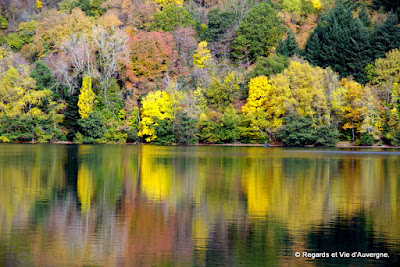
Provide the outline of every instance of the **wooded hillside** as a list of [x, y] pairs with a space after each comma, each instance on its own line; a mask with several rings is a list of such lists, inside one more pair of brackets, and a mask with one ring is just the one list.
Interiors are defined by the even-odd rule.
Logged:
[[332, 146], [340, 140], [353, 142], [357, 145], [387, 144], [400, 145], [400, 50], [400, 29], [399, 25], [400, 1], [378, 0], [274, 0], [63, 0], [0, 0], [0, 142], [28, 142], [72, 141], [78, 143], [106, 143], [149, 142], [158, 144], [227, 143], [258, 143], [278, 141], [287, 146]]

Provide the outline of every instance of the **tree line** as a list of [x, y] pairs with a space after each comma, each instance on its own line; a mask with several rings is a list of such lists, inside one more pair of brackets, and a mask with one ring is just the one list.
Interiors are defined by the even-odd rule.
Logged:
[[142, 0], [78, 0], [21, 2], [14, 0], [0, 2], [0, 142], [27, 142], [72, 141], [76, 143], [110, 143], [145, 142], [161, 144], [226, 143], [258, 143], [278, 141], [287, 146], [333, 146], [340, 140], [351, 141], [358, 145], [387, 144], [400, 145], [399, 102], [400, 28], [398, 24], [398, 9], [400, 4], [395, 1], [345, 1], [315, 0], [281, 1], [226, 0], [222, 1]]

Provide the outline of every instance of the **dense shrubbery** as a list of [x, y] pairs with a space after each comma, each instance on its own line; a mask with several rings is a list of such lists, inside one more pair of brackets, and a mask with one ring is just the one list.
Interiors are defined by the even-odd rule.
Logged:
[[310, 145], [332, 147], [339, 141], [338, 136], [337, 130], [331, 127], [323, 125], [316, 128], [311, 117], [299, 117], [297, 118], [290, 115], [285, 120], [285, 124], [282, 128], [278, 136], [282, 140], [283, 145], [288, 146], [298, 146], [298, 147]]

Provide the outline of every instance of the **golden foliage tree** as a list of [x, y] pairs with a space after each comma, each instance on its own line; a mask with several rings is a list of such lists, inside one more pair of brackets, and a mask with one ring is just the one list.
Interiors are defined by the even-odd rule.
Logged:
[[339, 88], [333, 92], [332, 99], [332, 108], [339, 116], [343, 124], [342, 129], [351, 129], [352, 141], [355, 141], [356, 133], [360, 133], [367, 132], [376, 138], [378, 138], [381, 131], [381, 123], [378, 111], [378, 103], [370, 88], [368, 86], [364, 86], [354, 81], [342, 79]]
[[79, 110], [79, 114], [80, 114], [82, 119], [88, 118], [90, 113], [93, 112], [95, 95], [92, 89], [92, 81], [91, 77], [84, 77], [82, 82], [82, 86], [79, 97], [78, 104]]
[[395, 83], [400, 83], [400, 52], [397, 48], [387, 53], [385, 58], [380, 58], [375, 61], [375, 66], [374, 71], [375, 77], [372, 82], [373, 84], [377, 86], [379, 97], [387, 107], [392, 101], [392, 93]]
[[40, 10], [43, 6], [43, 5], [42, 1], [38, 0], [36, 0], [36, 9]]
[[161, 9], [165, 6], [169, 4], [173, 4], [181, 6], [183, 4], [183, 0], [153, 0], [157, 5], [158, 3], [159, 8], [161, 8]]
[[270, 138], [275, 135], [277, 129], [281, 127], [283, 123], [283, 118], [287, 111], [287, 103], [290, 97], [290, 92], [288, 84], [282, 83], [279, 77], [275, 77], [274, 83], [265, 76], [260, 76], [250, 80], [249, 87], [249, 96], [246, 103], [242, 109], [243, 113], [250, 119], [250, 129], [246, 131], [249, 138], [252, 139], [257, 139], [261, 136], [266, 135]]
[[[14, 117], [22, 115], [39, 116], [43, 114], [42, 110], [40, 108], [43, 100], [51, 95], [51, 91], [46, 89], [44, 90], [36, 90], [36, 85], [34, 80], [29, 75], [29, 70], [26, 66], [20, 65], [17, 68], [11, 65], [6, 65], [3, 73], [0, 73], [0, 115], [5, 115], [9, 117]], [[7, 59], [7, 55], [5, 52], [3, 57], [0, 50], [0, 62]]]
[[205, 41], [203, 41], [199, 43], [194, 55], [193, 56], [193, 64], [198, 67], [201, 68], [207, 67], [212, 59], [212, 57], [210, 51], [207, 47], [207, 42]]
[[155, 119], [162, 120], [168, 120], [172, 121], [174, 117], [174, 97], [170, 94], [164, 91], [158, 91], [154, 92], [150, 92], [142, 101], [141, 118], [139, 129], [138, 136], [145, 137], [146, 142], [150, 142], [155, 140], [157, 138], [155, 126], [157, 126]]
[[60, 50], [66, 40], [73, 34], [89, 36], [93, 25], [89, 17], [87, 17], [83, 11], [77, 8], [72, 10], [70, 14], [54, 10], [47, 10], [42, 12], [35, 35], [33, 38], [32, 50], [40, 57], [44, 56], [47, 53], [56, 52]]
[[328, 115], [327, 100], [325, 92], [325, 70], [318, 67], [313, 67], [308, 63], [303, 63], [292, 61], [287, 69], [283, 73], [278, 75], [274, 78], [275, 80], [279, 79], [282, 81], [277, 83], [277, 86], [289, 86], [292, 98], [290, 102], [290, 111], [297, 116], [308, 116], [313, 118], [315, 122], [323, 122]]

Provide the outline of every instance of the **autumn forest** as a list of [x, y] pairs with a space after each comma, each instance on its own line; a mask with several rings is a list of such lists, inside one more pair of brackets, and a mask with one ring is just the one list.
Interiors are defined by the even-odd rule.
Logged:
[[134, 0], [0, 0], [0, 142], [47, 142], [68, 141], [76, 143], [127, 143], [182, 144], [262, 143], [269, 142], [286, 146], [334, 146], [341, 140], [357, 145], [400, 145], [400, 1], [385, 0]]

